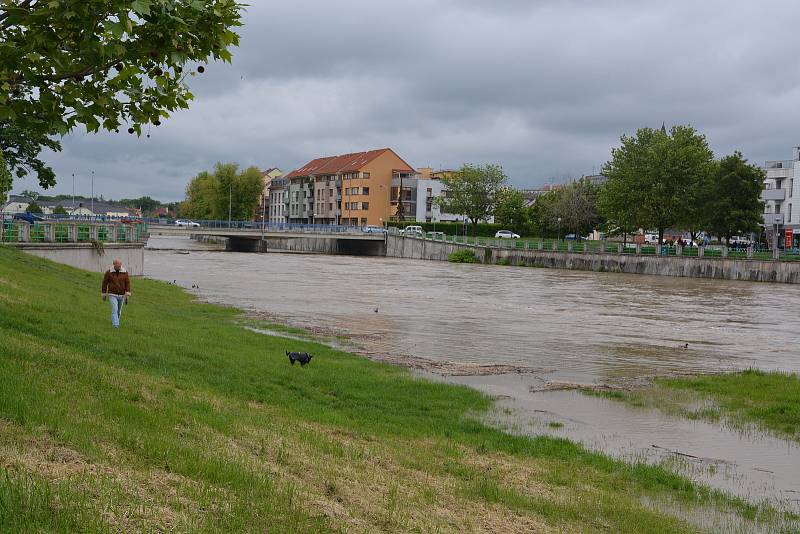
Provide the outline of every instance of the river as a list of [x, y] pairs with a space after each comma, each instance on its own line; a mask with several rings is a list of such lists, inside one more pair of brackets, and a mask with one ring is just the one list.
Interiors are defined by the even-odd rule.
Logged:
[[[516, 432], [543, 433], [574, 439], [613, 456], [658, 461], [678, 452], [691, 459], [685, 469], [691, 477], [755, 500], [765, 497], [795, 508], [800, 489], [800, 451], [796, 444], [765, 435], [739, 432], [700, 421], [690, 421], [569, 391], [543, 391], [561, 383], [602, 384], [634, 381], [653, 376], [750, 368], [800, 372], [798, 341], [800, 330], [800, 286], [477, 265], [466, 265], [372, 257], [230, 253], [215, 251], [184, 238], [150, 238], [145, 263], [146, 276], [179, 283], [207, 300], [270, 313], [292, 326], [319, 328], [355, 339], [368, 352], [453, 364], [446, 375], [427, 373], [433, 379], [468, 384], [499, 398], [494, 422]], [[518, 372], [491, 375], [479, 371], [499, 364]], [[174, 249], [190, 250], [189, 254], [177, 254]]]

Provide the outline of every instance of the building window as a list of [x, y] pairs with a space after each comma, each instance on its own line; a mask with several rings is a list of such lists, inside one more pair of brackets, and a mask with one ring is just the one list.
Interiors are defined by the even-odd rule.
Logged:
[[363, 172], [362, 174], [362, 178], [369, 179], [370, 177], [370, 173], [368, 172]]
[[793, 187], [793, 179], [789, 179], [788, 192], [788, 197], [790, 198], [792, 197]]
[[363, 187], [362, 190], [362, 194], [365, 195], [369, 195], [369, 187]]
[[369, 203], [367, 202], [362, 202], [361, 205], [361, 209], [364, 210], [368, 210], [369, 208]]

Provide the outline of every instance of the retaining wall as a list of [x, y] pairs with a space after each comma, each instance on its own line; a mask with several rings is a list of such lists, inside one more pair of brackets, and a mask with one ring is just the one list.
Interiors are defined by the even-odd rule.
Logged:
[[626, 254], [586, 253], [573, 253], [538, 250], [508, 249], [498, 249], [480, 246], [449, 243], [388, 235], [387, 240], [387, 256], [391, 257], [446, 261], [451, 253], [463, 249], [471, 249], [481, 263], [495, 263], [508, 261], [513, 265], [524, 265], [533, 267], [670, 276], [787, 283], [800, 283], [800, 262], [786, 262], [759, 260], [685, 257], [666, 257]]
[[119, 258], [128, 272], [134, 276], [142, 276], [144, 272], [144, 243], [108, 243], [104, 245], [101, 254], [89, 243], [17, 243], [11, 245], [27, 253], [81, 269], [97, 272], [104, 272], [111, 267], [114, 259]]

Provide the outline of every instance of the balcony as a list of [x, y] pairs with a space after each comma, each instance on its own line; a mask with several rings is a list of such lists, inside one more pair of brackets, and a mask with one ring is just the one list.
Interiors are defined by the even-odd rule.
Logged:
[[786, 196], [786, 190], [782, 188], [780, 189], [766, 189], [762, 191], [761, 195], [761, 199], [766, 201], [770, 200], [775, 201], [781, 201], [785, 200]]
[[767, 226], [781, 225], [784, 224], [784, 214], [780, 213], [775, 214], [773, 213], [765, 213], [763, 215], [764, 221], [764, 225]]
[[766, 169], [770, 170], [775, 169], [791, 169], [794, 164], [794, 160], [774, 160], [770, 161], [766, 161]]

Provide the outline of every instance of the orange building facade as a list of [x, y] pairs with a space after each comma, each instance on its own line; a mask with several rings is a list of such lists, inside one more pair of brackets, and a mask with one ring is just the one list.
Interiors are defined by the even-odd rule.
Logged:
[[314, 159], [286, 176], [289, 182], [288, 209], [288, 220], [295, 223], [338, 224], [361, 226], [370, 225], [381, 226], [394, 215], [390, 198], [392, 187], [392, 180], [401, 176], [414, 176], [415, 170], [390, 148], [375, 150]]

